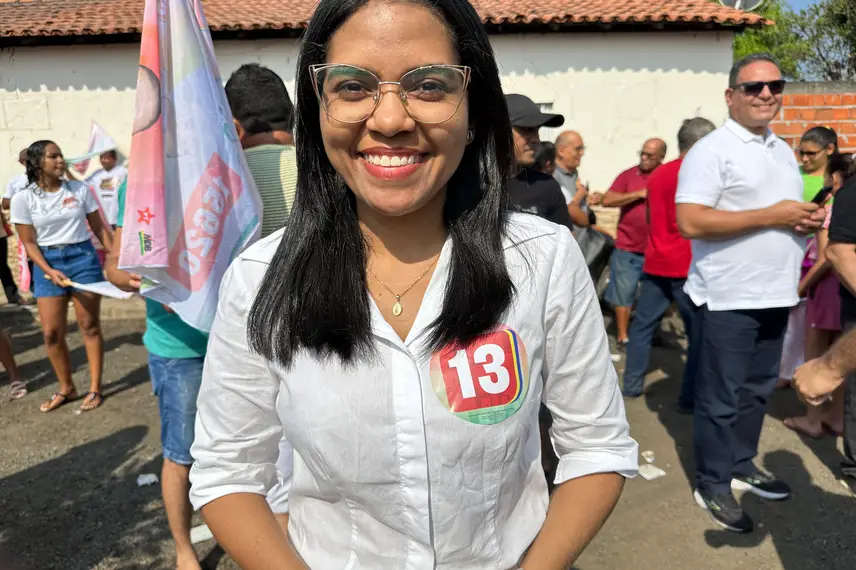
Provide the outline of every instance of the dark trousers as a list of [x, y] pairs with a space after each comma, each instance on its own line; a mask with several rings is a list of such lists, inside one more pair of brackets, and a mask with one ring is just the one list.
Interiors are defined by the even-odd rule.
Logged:
[[18, 295], [18, 289], [11, 270], [8, 265], [8, 238], [0, 238], [0, 279], [7, 298], [8, 302], [15, 302]]
[[[847, 386], [845, 395], [844, 440], [844, 457], [841, 464], [842, 475], [847, 478], [856, 479], [856, 375], [851, 375], [846, 379]], [[852, 320], [842, 319], [842, 326], [845, 331], [856, 329], [856, 320]]]
[[694, 332], [691, 337], [700, 348], [695, 398], [694, 437], [697, 489], [714, 494], [729, 492], [732, 475], [741, 474], [747, 475], [754, 472], [753, 460], [756, 454], [767, 403], [775, 387], [789, 312], [788, 308], [734, 311], [711, 311], [705, 306], [695, 308], [693, 319]]
[[[663, 316], [674, 301], [676, 303], [684, 324], [687, 335], [691, 336], [693, 309], [692, 303], [683, 289], [685, 279], [671, 278], [644, 274], [641, 283], [640, 293], [637, 300], [635, 314], [629, 330], [629, 341], [623, 383], [623, 395], [634, 397], [643, 394], [644, 380], [648, 368], [653, 338]], [[679, 404], [688, 409], [693, 407], [694, 378], [696, 373], [697, 358], [692, 348], [693, 343], [690, 337], [690, 348], [684, 373]]]

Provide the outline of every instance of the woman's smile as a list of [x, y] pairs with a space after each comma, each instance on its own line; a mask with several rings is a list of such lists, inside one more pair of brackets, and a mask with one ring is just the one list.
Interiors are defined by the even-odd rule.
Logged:
[[416, 149], [398, 148], [372, 147], [358, 153], [358, 158], [362, 163], [365, 169], [371, 176], [383, 180], [404, 180], [416, 174], [427, 162], [430, 157], [430, 153], [423, 153]]

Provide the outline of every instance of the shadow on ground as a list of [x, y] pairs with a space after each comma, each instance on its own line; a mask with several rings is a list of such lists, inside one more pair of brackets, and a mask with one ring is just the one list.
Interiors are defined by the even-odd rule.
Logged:
[[674, 443], [677, 455], [688, 484], [692, 485], [694, 479], [693, 422], [692, 416], [685, 415], [678, 413], [677, 406], [685, 366], [683, 350], [677, 346], [678, 336], [671, 332], [661, 332], [661, 346], [652, 348], [651, 362], [656, 364], [656, 368], [662, 371], [664, 378], [647, 384], [644, 397], [646, 405], [656, 416]]
[[[834, 474], [839, 474], [842, 456], [838, 449], [836, 437], [826, 436], [820, 439], [813, 439], [795, 431], [805, 446]], [[783, 422], [786, 418], [805, 415], [806, 410], [805, 406], [799, 402], [797, 395], [791, 388], [774, 391], [767, 411], [768, 415]], [[853, 567], [856, 567], [856, 561], [854, 561]]]
[[790, 451], [776, 451], [765, 455], [762, 468], [774, 473], [786, 473], [793, 490], [792, 499], [779, 502], [768, 502], [747, 493], [742, 497], [741, 504], [748, 514], [761, 523], [752, 534], [740, 535], [721, 530], [706, 531], [705, 537], [707, 544], [715, 549], [727, 546], [735, 548], [754, 548], [767, 538], [771, 538], [779, 556], [783, 570], [852, 570], [854, 563], [853, 541], [854, 529], [850, 526], [841, 524], [841, 520], [849, 520], [855, 503], [845, 496], [825, 491], [812, 483], [811, 477], [800, 457]]
[[160, 458], [145, 462], [132, 459], [149, 428], [137, 426], [121, 430], [104, 438], [73, 448], [63, 455], [0, 480], [0, 567], [4, 570], [89, 570], [109, 559], [121, 561], [120, 568], [143, 568], [136, 560], [160, 555], [161, 543], [170, 536], [162, 514], [159, 485], [139, 488], [136, 483], [137, 473], [160, 473]]
[[[12, 328], [8, 328], [15, 354], [19, 355], [42, 346], [43, 336], [39, 323], [32, 319], [24, 319], [30, 313], [26, 311], [15, 312], [16, 318]], [[56, 379], [48, 357], [43, 358], [22, 363], [19, 359], [19, 366], [22, 376], [27, 382], [27, 388], [31, 393], [47, 386], [55, 385]], [[143, 366], [120, 380], [106, 384], [103, 391], [105, 396], [115, 395], [148, 380], [147, 368]], [[130, 345], [142, 345], [141, 334], [133, 333], [113, 337], [105, 334], [104, 347], [105, 357], [115, 350]], [[89, 366], [83, 344], [70, 348], [71, 369], [73, 374]], [[78, 333], [77, 323], [69, 323], [67, 339]], [[79, 393], [86, 392], [87, 385], [78, 386]], [[6, 378], [5, 372], [2, 377]]]

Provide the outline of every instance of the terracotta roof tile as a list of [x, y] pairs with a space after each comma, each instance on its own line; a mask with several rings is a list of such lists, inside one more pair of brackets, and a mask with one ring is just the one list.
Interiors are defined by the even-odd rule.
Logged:
[[[706, 23], [731, 26], [757, 25], [767, 23], [760, 16], [724, 7], [708, 0], [551, 0], [473, 0], [485, 23], [497, 25], [574, 24], [683, 23]], [[139, 33], [145, 0], [0, 0], [0, 37], [113, 35], [127, 33]], [[304, 29], [317, 0], [204, 0], [206, 15], [213, 31], [238, 30]]]

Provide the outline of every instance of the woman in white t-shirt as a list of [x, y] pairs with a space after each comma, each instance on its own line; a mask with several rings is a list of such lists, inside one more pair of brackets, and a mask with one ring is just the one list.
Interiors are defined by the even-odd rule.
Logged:
[[86, 179], [85, 183], [97, 193], [106, 218], [112, 227], [116, 226], [118, 214], [117, 204], [118, 200], [118, 190], [128, 173], [125, 167], [117, 164], [117, 154], [115, 150], [110, 150], [100, 155], [100, 160], [102, 167]]
[[102, 269], [90, 238], [86, 222], [108, 251], [112, 248], [112, 233], [103, 224], [95, 198], [83, 183], [65, 180], [66, 165], [61, 150], [52, 141], [37, 141], [28, 148], [26, 167], [29, 185], [26, 190], [16, 194], [11, 201], [11, 221], [15, 224], [19, 236], [35, 266], [33, 277], [33, 293], [37, 300], [47, 351], [61, 388], [40, 406], [41, 411], [49, 412], [78, 396], [72, 380], [69, 350], [66, 344], [68, 297], [72, 298], [79, 328], [83, 336], [91, 376], [89, 393], [85, 396], [81, 409], [87, 411], [96, 409], [104, 401], [100, 391], [103, 359], [103, 341], [100, 326], [100, 296], [73, 288], [69, 283], [90, 284], [104, 280]]

